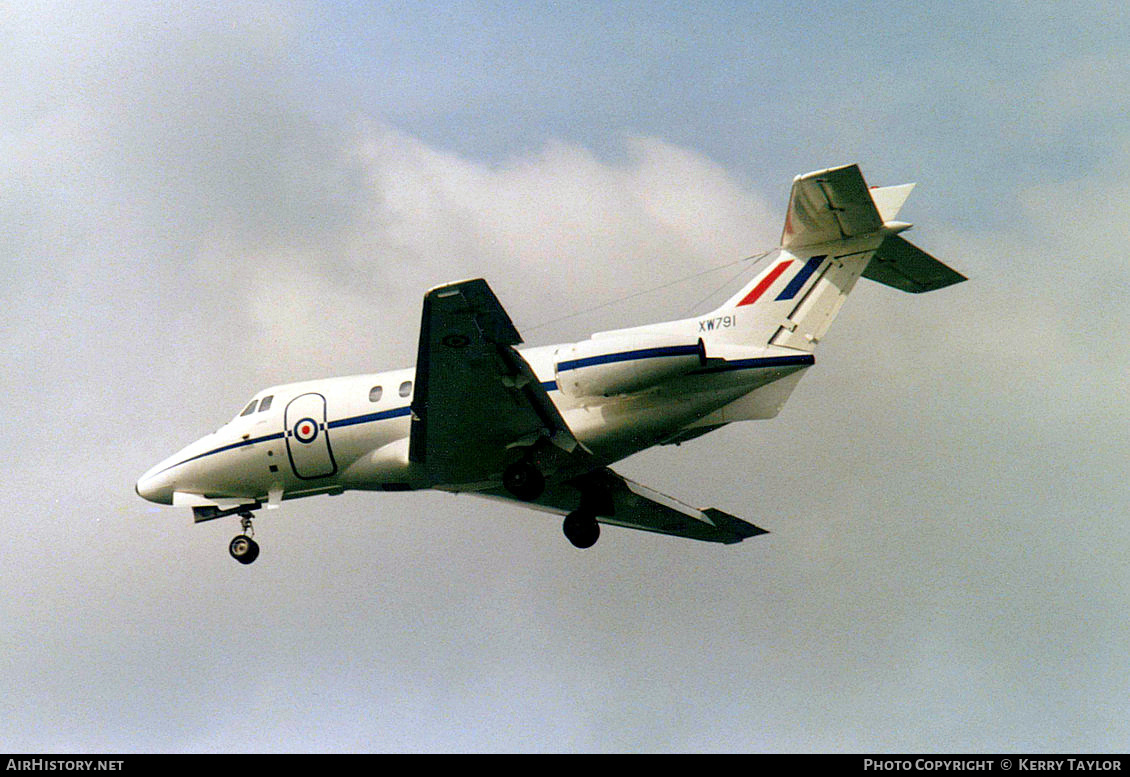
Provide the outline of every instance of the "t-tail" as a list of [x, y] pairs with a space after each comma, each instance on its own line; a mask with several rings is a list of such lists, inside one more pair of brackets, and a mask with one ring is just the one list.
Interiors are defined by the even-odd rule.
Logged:
[[706, 351], [724, 352], [730, 347], [770, 347], [810, 353], [823, 338], [860, 276], [911, 293], [931, 291], [963, 281], [965, 277], [899, 236], [912, 225], [894, 220], [915, 184], [869, 189], [857, 164], [808, 173], [794, 178], [780, 248], [769, 256], [765, 268], [726, 303], [705, 317], [706, 321], [719, 320], [728, 324], [705, 332]]
[[815, 346], [822, 340], [860, 276], [911, 293], [929, 292], [965, 280], [963, 276], [899, 236], [912, 225], [894, 220], [914, 184], [869, 189], [856, 164], [801, 175], [794, 179], [780, 248], [768, 255], [762, 270], [718, 309], [696, 320], [708, 370], [744, 370], [764, 380], [764, 384], [688, 426], [670, 441], [678, 442], [734, 421], [771, 418], [777, 415], [814, 359]]

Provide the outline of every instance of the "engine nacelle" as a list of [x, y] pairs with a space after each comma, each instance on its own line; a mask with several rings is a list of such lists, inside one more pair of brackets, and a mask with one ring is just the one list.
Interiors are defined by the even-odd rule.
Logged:
[[703, 365], [706, 359], [704, 345], [701, 339], [688, 343], [686, 337], [654, 335], [644, 336], [595, 338], [563, 347], [557, 351], [555, 369], [558, 388], [569, 397], [608, 396], [633, 393], [652, 387], [665, 380], [685, 374]]

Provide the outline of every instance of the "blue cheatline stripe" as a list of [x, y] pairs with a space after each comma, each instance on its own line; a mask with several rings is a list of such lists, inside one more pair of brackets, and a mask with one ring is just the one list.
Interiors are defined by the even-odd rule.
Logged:
[[208, 451], [189, 458], [165, 468], [156, 474], [160, 474], [174, 468], [182, 465], [208, 456], [262, 442], [284, 438], [284, 433], [279, 432], [253, 439], [243, 440]]
[[826, 257], [825, 255], [811, 257], [775, 300], [776, 301], [789, 300], [794, 298], [800, 291], [811, 276], [822, 263]]
[[281, 432], [253, 439], [243, 440], [239, 442], [220, 447], [212, 451], [198, 455], [186, 460], [186, 462], [205, 457], [213, 454], [254, 444], [259, 442], [280, 439], [285, 435]]
[[[411, 412], [410, 405], [389, 410], [330, 421], [326, 426], [333, 429], [409, 416]], [[190, 462], [227, 451], [259, 443], [280, 439], [284, 437], [284, 432], [278, 432], [252, 439], [244, 440], [216, 448], [181, 461], [162, 470], [164, 472]], [[540, 384], [545, 391], [556, 391], [558, 387], [556, 381], [547, 381]]]
[[699, 355], [700, 351], [699, 344], [690, 345], [650, 348], [590, 357], [562, 362], [556, 365], [558, 372], [583, 368], [600, 364], [605, 364], [626, 361], [675, 356]]
[[[327, 428], [336, 428], [372, 422], [410, 415], [410, 407], [406, 406], [385, 411], [332, 421], [327, 424]], [[236, 443], [225, 445], [189, 458], [168, 467], [161, 471], [161, 473], [190, 462], [227, 451], [259, 443], [283, 438], [285, 433], [279, 432], [252, 439], [242, 440]]]
[[336, 428], [372, 422], [410, 415], [411, 412], [410, 407], [406, 406], [400, 408], [348, 418], [333, 421], [328, 424], [329, 428]]

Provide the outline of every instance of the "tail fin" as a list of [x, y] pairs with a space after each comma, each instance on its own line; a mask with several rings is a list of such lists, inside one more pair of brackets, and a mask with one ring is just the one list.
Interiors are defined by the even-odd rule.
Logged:
[[912, 293], [939, 289], [966, 278], [897, 235], [912, 225], [893, 221], [914, 184], [869, 189], [857, 164], [805, 174], [794, 179], [780, 247], [762, 272], [706, 319], [724, 320], [727, 324], [708, 334], [708, 343], [761, 347], [769, 345], [810, 352], [823, 337], [860, 276]]

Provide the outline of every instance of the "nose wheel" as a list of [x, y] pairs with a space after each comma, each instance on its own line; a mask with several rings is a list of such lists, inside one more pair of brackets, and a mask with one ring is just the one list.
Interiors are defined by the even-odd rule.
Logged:
[[252, 513], [241, 513], [241, 527], [244, 533], [235, 537], [229, 544], [229, 553], [238, 562], [245, 565], [251, 564], [258, 558], [260, 551], [259, 545], [252, 539], [254, 532], [252, 525]]

